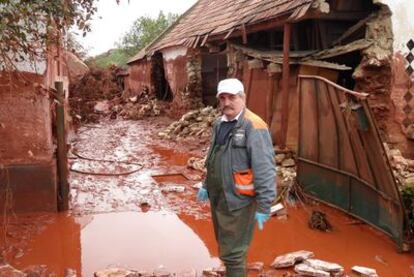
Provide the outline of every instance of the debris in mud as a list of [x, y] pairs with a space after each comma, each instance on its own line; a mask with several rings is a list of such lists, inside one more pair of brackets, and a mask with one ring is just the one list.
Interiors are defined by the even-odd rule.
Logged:
[[162, 266], [161, 266], [155, 270], [153, 276], [154, 277], [167, 277], [174, 276], [176, 275], [168, 271]]
[[69, 268], [66, 268], [64, 273], [64, 277], [77, 277], [77, 271], [73, 269]]
[[327, 232], [332, 230], [332, 227], [326, 217], [326, 214], [320, 211], [312, 211], [312, 214], [309, 220], [308, 225], [311, 229], [316, 229], [318, 230]]
[[143, 203], [139, 203], [141, 204], [139, 205], [142, 212], [144, 212], [144, 213], [149, 211], [151, 207], [151, 205], [147, 202], [141, 202]]
[[361, 266], [353, 266], [352, 268], [352, 272], [353, 271], [360, 274], [360, 276], [369, 277], [378, 277], [378, 275], [375, 269], [370, 268]]
[[27, 276], [24, 272], [20, 271], [8, 264], [3, 264], [1, 265], [0, 266], [0, 276], [20, 277], [24, 277]]
[[247, 270], [250, 271], [260, 272], [263, 271], [264, 267], [264, 263], [262, 262], [252, 262], [254, 263], [249, 263], [247, 266]]
[[198, 275], [197, 276], [197, 271], [193, 269], [191, 270], [187, 270], [180, 272], [179, 272], [177, 276], [188, 277], [197, 277]]
[[92, 122], [96, 123], [102, 115], [102, 106], [106, 106], [103, 111], [108, 112], [113, 100], [120, 96], [122, 90], [116, 82], [116, 66], [107, 70], [103, 70], [95, 68], [91, 68], [91, 70], [78, 81], [70, 84], [69, 92], [71, 92], [69, 96], [69, 102], [72, 116], [76, 124], [82, 122], [85, 123]]
[[210, 268], [203, 270], [202, 274], [204, 275], [202, 276], [225, 276], [225, 267], [223, 266], [218, 267], [220, 268]]
[[[30, 266], [24, 269], [23, 271], [26, 275], [24, 276], [51, 276], [49, 277], [56, 276], [54, 273], [52, 273], [48, 272], [48, 267], [45, 265], [32, 265], [34, 266]], [[69, 277], [65, 275], [64, 277]]]
[[172, 192], [176, 192], [181, 193], [185, 191], [185, 187], [184, 186], [174, 185], [166, 185], [161, 188], [161, 192], [167, 193]]
[[294, 167], [296, 165], [295, 161], [291, 158], [283, 160], [281, 165], [283, 166], [281, 167]]
[[199, 189], [202, 187], [202, 182], [199, 182], [197, 183], [192, 186], [193, 188], [198, 190]]
[[300, 275], [302, 276], [306, 276], [325, 277], [330, 277], [330, 273], [322, 270], [316, 269], [304, 263], [300, 263], [302, 264], [298, 264], [294, 267], [294, 271]]
[[389, 145], [384, 142], [384, 147], [385, 149], [396, 179], [398, 184], [401, 186], [411, 183], [414, 183], [414, 160], [408, 159], [404, 157], [399, 149], [390, 149]]
[[335, 263], [327, 262], [322, 260], [316, 259], [308, 259], [303, 262], [303, 263], [312, 268], [330, 273], [331, 275], [340, 276], [344, 273], [344, 268], [340, 265]]
[[187, 161], [187, 167], [193, 169], [198, 170], [196, 171], [206, 172], [206, 169], [204, 165], [205, 163], [206, 157], [202, 158], [192, 157]]
[[200, 109], [191, 111], [183, 115], [180, 120], [174, 122], [168, 126], [165, 130], [158, 133], [158, 137], [159, 136], [164, 139], [170, 139], [174, 140], [180, 138], [194, 137], [205, 138], [209, 138], [211, 134], [211, 127], [214, 121], [218, 118], [219, 114], [217, 110], [210, 106]]
[[133, 277], [146, 276], [150, 276], [152, 275], [147, 275], [143, 272], [134, 271], [120, 268], [109, 268], [111, 269], [107, 269], [99, 271], [94, 273], [94, 277]]
[[303, 250], [299, 251], [298, 251], [282, 255], [275, 258], [271, 265], [271, 267], [276, 268], [283, 268], [290, 267], [299, 262], [301, 262], [307, 259], [314, 257], [314, 253], [309, 251]]
[[287, 212], [283, 204], [282, 203], [278, 203], [278, 204], [272, 206], [270, 211], [270, 215], [272, 216], [279, 215], [277, 216], [282, 215], [286, 215], [287, 213]]
[[159, 116], [165, 108], [166, 104], [154, 98], [150, 99], [146, 94], [141, 94], [140, 98], [135, 97], [129, 98], [129, 102], [125, 104], [122, 108], [117, 108], [121, 110], [118, 114], [125, 119], [138, 120], [146, 117], [150, 117]]

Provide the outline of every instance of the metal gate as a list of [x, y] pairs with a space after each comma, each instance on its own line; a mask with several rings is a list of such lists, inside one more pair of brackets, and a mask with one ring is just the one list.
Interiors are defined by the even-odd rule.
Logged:
[[343, 210], [381, 230], [390, 236], [401, 246], [403, 239], [404, 217], [404, 208], [387, 156], [366, 98], [368, 94], [358, 93], [345, 89], [321, 77], [299, 75], [299, 129], [298, 180], [304, 189], [306, 193]]

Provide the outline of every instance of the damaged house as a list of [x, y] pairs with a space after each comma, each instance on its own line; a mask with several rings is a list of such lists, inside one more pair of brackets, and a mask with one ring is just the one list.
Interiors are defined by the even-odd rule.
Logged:
[[[298, 157], [298, 180], [308, 194], [360, 218], [388, 234], [401, 246], [404, 239], [405, 218], [403, 204], [387, 156], [383, 142], [389, 142], [391, 137], [399, 136], [397, 147], [410, 143], [406, 137], [403, 124], [394, 118], [395, 110], [403, 106], [392, 105], [392, 69], [393, 39], [390, 8], [376, 0], [289, 0], [237, 1], [200, 0], [186, 12], [166, 31], [129, 61], [128, 75], [125, 80], [125, 92], [134, 96], [146, 90], [161, 100], [170, 101], [172, 116], [192, 108], [186, 99], [197, 99], [206, 105], [216, 105], [216, 88], [218, 81], [226, 77], [236, 77], [243, 81], [247, 96], [247, 106], [268, 123], [275, 144], [281, 149], [287, 148], [296, 152]], [[408, 154], [409, 148], [404, 146], [403, 151]]]

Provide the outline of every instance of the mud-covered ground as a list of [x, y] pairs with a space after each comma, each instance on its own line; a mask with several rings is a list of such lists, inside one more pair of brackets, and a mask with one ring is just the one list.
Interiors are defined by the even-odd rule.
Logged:
[[[11, 215], [3, 218], [1, 242], [8, 262], [18, 269], [28, 272], [39, 272], [41, 276], [77, 276], [69, 274], [76, 272], [78, 276], [93, 276], [94, 272], [107, 268], [119, 267], [150, 272], [173, 272], [180, 276], [194, 276], [205, 268], [218, 267], [220, 263], [207, 204], [199, 204], [194, 200], [197, 189], [192, 187], [201, 180], [201, 172], [187, 168], [188, 157], [202, 157], [206, 150], [206, 143], [196, 140], [187, 140], [176, 142], [162, 140], [155, 135], [170, 123], [170, 119], [159, 117], [140, 121], [107, 120], [81, 127], [71, 144], [70, 159], [71, 210], [67, 213]], [[271, 270], [270, 265], [276, 256], [289, 252], [300, 250], [314, 251], [316, 258], [341, 264], [350, 276], [351, 266], [358, 265], [375, 268], [380, 276], [414, 276], [414, 260], [412, 255], [398, 253], [395, 245], [389, 238], [343, 213], [318, 204], [312, 206], [287, 206], [287, 216], [273, 217], [266, 223], [263, 231], [256, 231], [248, 257], [248, 262], [264, 262], [266, 276], [287, 276], [287, 270]], [[308, 228], [308, 220], [313, 209], [324, 211], [333, 228], [331, 232], [322, 232]]]

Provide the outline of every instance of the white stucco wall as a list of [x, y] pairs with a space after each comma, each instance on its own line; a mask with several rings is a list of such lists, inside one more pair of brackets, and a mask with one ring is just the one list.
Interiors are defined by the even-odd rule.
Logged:
[[169, 61], [169, 60], [173, 60], [179, 56], [185, 56], [187, 52], [187, 48], [185, 47], [177, 46], [179, 47], [173, 47], [163, 50], [162, 52], [164, 60]]

